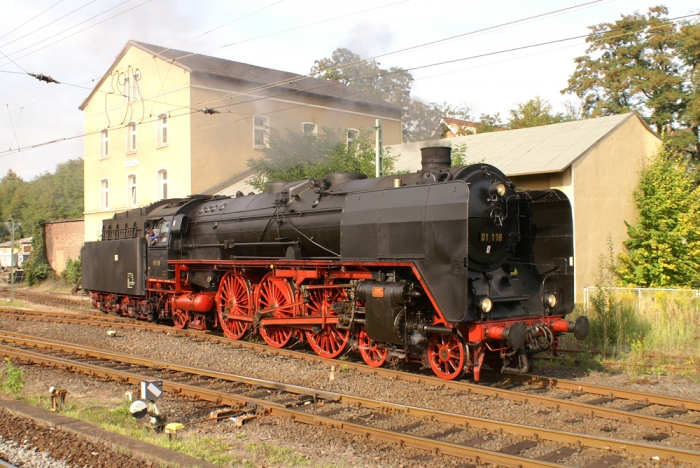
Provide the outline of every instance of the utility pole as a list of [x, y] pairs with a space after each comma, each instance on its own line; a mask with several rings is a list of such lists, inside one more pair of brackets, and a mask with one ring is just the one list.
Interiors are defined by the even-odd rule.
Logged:
[[382, 125], [380, 119], [376, 119], [375, 124], [376, 137], [375, 144], [375, 177], [382, 177], [384, 174], [383, 159], [382, 136]]
[[11, 266], [10, 275], [11, 291], [11, 295], [10, 302], [14, 302], [14, 243], [15, 225], [11, 214], [9, 219], [11, 230]]

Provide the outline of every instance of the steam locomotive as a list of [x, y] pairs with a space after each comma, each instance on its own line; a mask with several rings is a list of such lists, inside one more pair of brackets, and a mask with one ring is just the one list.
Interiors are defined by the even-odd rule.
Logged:
[[451, 168], [450, 147], [422, 148], [422, 169], [416, 173], [370, 179], [360, 173], [332, 173], [321, 179], [270, 182], [266, 194], [238, 194], [234, 197], [200, 196], [159, 201], [147, 207], [116, 214], [104, 222], [101, 241], [85, 243], [82, 254], [83, 288], [90, 293], [93, 306], [102, 311], [150, 321], [171, 320], [176, 328], [219, 329], [234, 341], [256, 333], [271, 347], [282, 348], [294, 340], [305, 341], [320, 357], [333, 358], [354, 349], [370, 367], [403, 361], [420, 363], [442, 379], [453, 380], [470, 371], [478, 382], [483, 364], [510, 373], [528, 373], [534, 353], [556, 348], [563, 333], [571, 332], [580, 340], [588, 334], [588, 323], [583, 316], [572, 322], [563, 318], [574, 308], [572, 211], [566, 196], [558, 190], [520, 191], [499, 169], [485, 163]]

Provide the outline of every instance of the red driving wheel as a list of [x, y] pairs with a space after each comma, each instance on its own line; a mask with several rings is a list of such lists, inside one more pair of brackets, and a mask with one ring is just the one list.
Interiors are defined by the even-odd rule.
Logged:
[[[304, 332], [310, 345], [317, 355], [330, 359], [338, 357], [346, 348], [350, 334], [349, 330], [342, 330], [337, 328], [336, 324], [327, 324], [317, 332], [313, 330]], [[331, 308], [332, 303], [348, 299], [345, 291], [341, 288], [329, 288], [327, 289], [313, 289], [309, 290], [309, 302], [307, 308], [308, 314], [313, 317], [320, 317], [325, 313], [326, 317], [337, 315]], [[323, 281], [315, 281], [310, 285], [322, 285]]]
[[[258, 309], [263, 313], [269, 309], [276, 309], [272, 315], [275, 318], [289, 318], [294, 316], [294, 308], [278, 308], [293, 303], [293, 293], [287, 281], [279, 278], [275, 278], [272, 273], [268, 273], [257, 286], [255, 297]], [[288, 343], [293, 333], [293, 328], [281, 325], [268, 325], [260, 328], [261, 335], [265, 341], [269, 345], [276, 348], [282, 348]]]
[[242, 320], [236, 317], [252, 317], [251, 298], [249, 283], [243, 276], [233, 272], [228, 272], [221, 280], [218, 293], [216, 297], [220, 324], [225, 335], [229, 338], [234, 340], [238, 340], [242, 338], [250, 328], [252, 322], [249, 320]]
[[181, 309], [175, 309], [172, 315], [172, 318], [174, 326], [179, 329], [185, 329], [190, 321], [190, 315], [189, 311], [179, 310]]
[[427, 351], [430, 367], [437, 376], [445, 380], [453, 380], [461, 376], [464, 369], [465, 357], [464, 344], [458, 336], [446, 334], [435, 334], [430, 337]]
[[378, 344], [369, 337], [364, 327], [360, 331], [358, 338], [358, 342], [360, 353], [365, 363], [371, 367], [377, 368], [382, 366], [385, 362], [387, 358], [388, 352], [386, 349], [379, 348]]

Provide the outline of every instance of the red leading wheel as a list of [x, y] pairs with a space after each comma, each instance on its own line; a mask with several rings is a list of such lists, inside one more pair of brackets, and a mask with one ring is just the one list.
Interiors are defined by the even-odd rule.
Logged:
[[387, 358], [388, 352], [386, 349], [379, 348], [378, 344], [369, 337], [364, 327], [360, 331], [358, 338], [360, 353], [365, 363], [371, 367], [377, 368], [382, 366], [385, 362]]
[[465, 357], [464, 344], [458, 336], [445, 334], [433, 334], [429, 341], [427, 353], [430, 366], [434, 373], [439, 377], [446, 380], [453, 380], [461, 376], [463, 372]]
[[[286, 280], [275, 278], [269, 272], [257, 286], [256, 295], [256, 301], [258, 309], [264, 312], [269, 309], [276, 309], [272, 315], [275, 318], [289, 318], [294, 316], [294, 310], [292, 307], [279, 309], [277, 308], [293, 303], [293, 296], [292, 291]], [[293, 333], [293, 328], [281, 325], [268, 325], [260, 328], [260, 333], [267, 344], [276, 348], [281, 348], [287, 345]]]
[[189, 311], [179, 310], [181, 309], [175, 309], [172, 315], [172, 318], [174, 326], [179, 329], [185, 329], [187, 326], [191, 318]]
[[[328, 324], [318, 330], [306, 331], [306, 337], [310, 345], [317, 355], [330, 359], [338, 357], [346, 348], [350, 334], [349, 330], [342, 330], [337, 328], [336, 324]], [[344, 290], [340, 288], [330, 288], [326, 289], [311, 289], [309, 293], [309, 303], [307, 309], [309, 316], [316, 317], [320, 317], [325, 313], [326, 317], [333, 316], [337, 316], [330, 306], [334, 303], [346, 299], [347, 296]], [[311, 284], [318, 285], [324, 284], [319, 281]]]
[[238, 319], [235, 317], [248, 317], [252, 316], [251, 300], [251, 295], [248, 281], [242, 276], [233, 272], [228, 272], [221, 280], [218, 293], [216, 297], [220, 324], [225, 335], [229, 338], [235, 340], [241, 339], [251, 327], [251, 321]]

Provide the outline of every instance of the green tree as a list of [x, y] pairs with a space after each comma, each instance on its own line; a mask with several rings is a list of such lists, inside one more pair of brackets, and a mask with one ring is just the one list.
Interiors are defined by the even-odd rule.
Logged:
[[476, 130], [477, 134], [504, 130], [507, 129], [505, 125], [502, 121], [499, 112], [493, 115], [481, 113], [479, 120], [475, 122], [476, 126]]
[[506, 126], [511, 129], [516, 129], [546, 125], [562, 122], [566, 120], [563, 114], [553, 114], [551, 106], [547, 100], [543, 99], [539, 96], [537, 96], [524, 103], [517, 104], [517, 109], [510, 111], [510, 118]]
[[667, 17], [668, 10], [663, 5], [649, 8], [647, 15], [636, 13], [624, 16], [613, 23], [603, 23], [590, 27], [591, 33], [587, 39], [589, 46], [585, 55], [576, 59], [576, 69], [562, 93], [573, 93], [583, 100], [583, 113], [590, 117], [636, 111], [659, 133], [668, 129], [671, 136], [681, 140], [675, 145], [697, 158], [700, 153], [700, 142], [698, 138], [698, 125], [700, 121], [700, 106], [698, 99], [700, 48], [700, 25], [691, 22], [675, 23]]
[[[321, 179], [327, 174], [333, 172], [357, 172], [366, 174], [371, 177], [375, 174], [375, 155], [374, 142], [368, 131], [362, 131], [352, 145], [347, 143], [346, 130], [324, 128], [317, 134], [305, 134], [289, 131], [284, 136], [273, 130], [270, 135], [268, 145], [262, 158], [248, 160], [248, 166], [257, 171], [250, 185], [259, 191], [264, 192], [269, 181], [282, 180], [290, 181], [308, 179]], [[384, 158], [385, 173], [393, 170], [394, 158], [388, 153]]]
[[392, 67], [385, 69], [380, 68], [381, 63], [374, 60], [363, 61], [360, 56], [345, 48], [337, 48], [330, 57], [314, 61], [314, 65], [311, 69], [311, 74], [316, 77], [339, 82], [352, 87], [360, 91], [377, 97], [385, 101], [406, 109], [410, 100], [410, 91], [413, 78], [410, 73], [400, 68]]
[[639, 214], [639, 224], [627, 224], [629, 238], [625, 243], [628, 253], [620, 255], [619, 273], [623, 282], [641, 287], [700, 287], [700, 279], [700, 191], [695, 182], [694, 168], [687, 159], [672, 153], [663, 147], [653, 157], [646, 168], [641, 171], [641, 178], [634, 195]]

